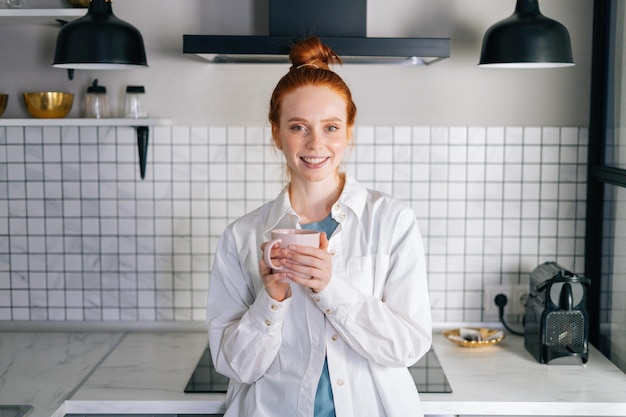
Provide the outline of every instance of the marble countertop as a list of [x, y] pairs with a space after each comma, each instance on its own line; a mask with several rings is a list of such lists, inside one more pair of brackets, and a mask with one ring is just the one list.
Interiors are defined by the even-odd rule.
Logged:
[[[207, 343], [205, 332], [174, 332], [12, 333], [0, 333], [0, 404], [30, 404], [35, 408], [28, 417], [61, 417], [68, 413], [77, 414], [207, 414], [223, 412], [223, 394], [185, 394], [183, 390]], [[596, 350], [591, 349], [589, 362], [585, 365], [541, 365], [523, 348], [523, 338], [509, 335], [498, 345], [474, 349], [460, 347], [435, 334], [434, 349], [453, 389], [452, 394], [421, 394], [425, 414], [484, 415], [626, 416], [626, 375]]]
[[538, 363], [523, 347], [524, 337], [509, 335], [498, 345], [481, 348], [462, 348], [437, 335], [434, 339], [434, 346], [441, 364], [453, 390], [452, 394], [441, 395], [433, 394], [421, 395], [425, 412], [444, 414], [492, 415], [569, 416], [626, 416], [626, 375], [595, 348], [591, 346], [588, 363], [584, 365], [547, 365]]
[[0, 332], [0, 405], [30, 405], [34, 407], [27, 417], [49, 417], [64, 405], [64, 401], [72, 395], [77, 388], [122, 340], [123, 333], [96, 332], [92, 333], [65, 332], [43, 333], [19, 332]]

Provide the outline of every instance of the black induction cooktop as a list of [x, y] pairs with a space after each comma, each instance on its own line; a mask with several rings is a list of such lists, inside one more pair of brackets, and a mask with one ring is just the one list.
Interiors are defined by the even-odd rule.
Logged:
[[[436, 355], [434, 350], [430, 349], [418, 363], [408, 368], [420, 393], [451, 393], [452, 389], [447, 379]], [[187, 385], [184, 390], [185, 393], [225, 393], [228, 385], [228, 378], [216, 372], [213, 365], [210, 353], [208, 346], [203, 353]]]

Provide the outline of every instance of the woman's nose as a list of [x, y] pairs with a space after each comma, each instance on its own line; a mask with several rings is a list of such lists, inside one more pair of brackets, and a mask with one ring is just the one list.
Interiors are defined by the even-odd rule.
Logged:
[[320, 134], [313, 130], [312, 130], [310, 134], [309, 135], [308, 140], [306, 144], [307, 148], [312, 149], [313, 149], [317, 148], [321, 146]]

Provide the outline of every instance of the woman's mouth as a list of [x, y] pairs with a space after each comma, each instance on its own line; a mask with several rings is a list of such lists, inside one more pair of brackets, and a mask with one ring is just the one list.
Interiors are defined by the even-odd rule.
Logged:
[[330, 157], [301, 157], [300, 159], [304, 162], [307, 167], [313, 168], [317, 168], [323, 166], [325, 163], [329, 158]]

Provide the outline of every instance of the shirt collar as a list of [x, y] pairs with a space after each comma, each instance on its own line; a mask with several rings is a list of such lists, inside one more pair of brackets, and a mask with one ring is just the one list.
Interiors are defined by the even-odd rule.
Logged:
[[346, 174], [346, 179], [343, 190], [337, 202], [332, 209], [334, 213], [337, 209], [345, 211], [345, 210], [342, 206], [346, 207], [352, 211], [359, 218], [361, 217], [364, 209], [367, 197], [367, 192], [366, 188], [350, 175]]
[[292, 209], [289, 197], [288, 186], [285, 186], [273, 202], [272, 202], [265, 226], [265, 232], [267, 233], [272, 230], [278, 228], [295, 228], [300, 219], [296, 212]]
[[[288, 185], [281, 190], [277, 197], [272, 203], [265, 226], [266, 233], [275, 228], [295, 228], [300, 220], [298, 214], [292, 209], [289, 198]], [[346, 179], [343, 190], [338, 200], [333, 206], [331, 212], [334, 218], [339, 221], [336, 217], [336, 213], [346, 211], [346, 207], [352, 211], [359, 219], [362, 214], [365, 206], [367, 195], [367, 190], [351, 176], [346, 173]]]

